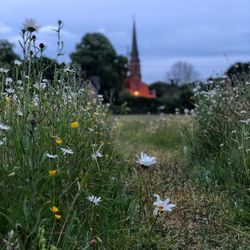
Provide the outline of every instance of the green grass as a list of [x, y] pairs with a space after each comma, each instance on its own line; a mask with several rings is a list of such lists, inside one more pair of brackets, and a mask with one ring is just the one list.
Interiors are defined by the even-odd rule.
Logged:
[[[233, 150], [238, 143], [244, 142], [245, 151], [248, 142], [241, 132], [237, 133], [237, 140], [231, 136], [225, 144], [225, 149], [216, 154], [220, 140], [228, 136], [228, 131], [224, 134], [225, 127], [231, 132], [231, 123], [225, 123], [222, 117], [217, 116], [218, 121], [204, 117], [200, 129], [192, 116], [158, 116], [154, 115], [112, 117], [104, 105], [89, 95], [84, 83], [77, 75], [74, 69], [59, 69], [54, 64], [54, 79], [43, 79], [44, 68], [38, 57], [42, 53], [32, 37], [33, 32], [26, 30], [23, 34], [24, 60], [21, 65], [13, 66], [9, 73], [0, 71], [0, 124], [9, 126], [7, 130], [1, 127], [0, 134], [0, 249], [7, 249], [30, 249], [48, 250], [89, 249], [247, 249], [249, 245], [249, 190], [245, 180], [249, 159]], [[169, 198], [177, 207], [170, 213], [163, 213], [155, 217], [153, 211], [154, 194], [159, 194], [162, 199]], [[157, 164], [148, 168], [144, 168], [136, 162], [141, 150], [157, 158]], [[100, 197], [101, 201], [96, 205], [88, 199], [91, 194]], [[55, 159], [49, 158], [47, 154], [58, 155]], [[232, 160], [230, 168], [226, 165], [227, 159]], [[64, 155], [61, 147], [66, 148], [69, 153]], [[78, 122], [79, 126], [71, 127], [73, 121]], [[61, 24], [59, 24], [58, 33], [59, 45]], [[210, 170], [209, 175], [204, 175], [204, 170]], [[213, 126], [220, 122], [219, 130]], [[235, 122], [228, 116], [228, 122]], [[38, 52], [35, 57], [31, 50]], [[205, 109], [211, 107], [205, 103]], [[210, 178], [213, 173], [215, 178]]]
[[[178, 206], [173, 212], [158, 220], [151, 231], [151, 248], [147, 245], [149, 249], [247, 249], [249, 244], [249, 234], [242, 225], [247, 222], [247, 218], [242, 217], [241, 222], [235, 221], [238, 216], [239, 210], [235, 207], [238, 206], [245, 200], [241, 197], [232, 197], [231, 191], [201, 181], [197, 172], [188, 155], [190, 149], [183, 150], [186, 145], [187, 139], [192, 140], [195, 121], [194, 118], [186, 116], [165, 116], [144, 115], [140, 116], [127, 116], [115, 117], [118, 133], [117, 144], [125, 158], [131, 172], [129, 183], [133, 191], [141, 190], [141, 195], [146, 202], [144, 206], [145, 213], [140, 214], [139, 220], [144, 223], [148, 221], [147, 215], [152, 207], [152, 194], [157, 193], [164, 197], [168, 197]], [[157, 156], [158, 164], [145, 174], [135, 164], [136, 157], [142, 150], [151, 155]], [[144, 184], [141, 184], [138, 180], [143, 173], [144, 179]], [[145, 239], [142, 238], [141, 246], [145, 246]]]

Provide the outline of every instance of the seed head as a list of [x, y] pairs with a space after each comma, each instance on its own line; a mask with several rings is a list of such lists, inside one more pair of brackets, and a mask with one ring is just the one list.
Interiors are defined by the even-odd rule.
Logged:
[[45, 47], [46, 46], [42, 43], [40, 43], [39, 46], [40, 49], [44, 49]]

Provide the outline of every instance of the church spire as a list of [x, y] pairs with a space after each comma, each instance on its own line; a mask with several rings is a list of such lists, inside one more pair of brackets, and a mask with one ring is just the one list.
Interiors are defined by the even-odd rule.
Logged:
[[132, 57], [138, 61], [139, 61], [139, 59], [137, 45], [136, 33], [135, 20], [133, 22], [133, 27], [132, 42], [132, 48], [131, 57]]
[[132, 77], [136, 76], [139, 77], [140, 80], [141, 78], [140, 63], [138, 50], [137, 45], [136, 31], [135, 20], [134, 19], [133, 23], [132, 44], [132, 48], [130, 62], [130, 76]]

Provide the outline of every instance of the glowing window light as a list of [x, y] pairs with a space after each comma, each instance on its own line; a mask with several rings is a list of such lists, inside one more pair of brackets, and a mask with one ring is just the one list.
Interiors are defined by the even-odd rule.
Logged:
[[135, 90], [137, 91], [134, 91], [134, 95], [137, 96], [139, 95], [139, 91]]

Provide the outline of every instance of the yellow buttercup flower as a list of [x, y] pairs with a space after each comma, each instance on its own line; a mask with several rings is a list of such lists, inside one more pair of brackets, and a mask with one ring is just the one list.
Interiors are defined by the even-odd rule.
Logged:
[[53, 169], [54, 170], [49, 170], [49, 175], [53, 176], [57, 174], [57, 170]]
[[56, 137], [55, 142], [57, 145], [63, 144], [61, 143], [63, 142], [62, 139], [60, 137]]
[[59, 211], [58, 207], [54, 206], [51, 208], [49, 209], [54, 213], [60, 212]]
[[61, 219], [61, 215], [60, 214], [56, 214], [54, 215], [57, 220], [60, 220]]
[[75, 121], [74, 121], [70, 123], [71, 128], [75, 129], [79, 127], [79, 122]]

